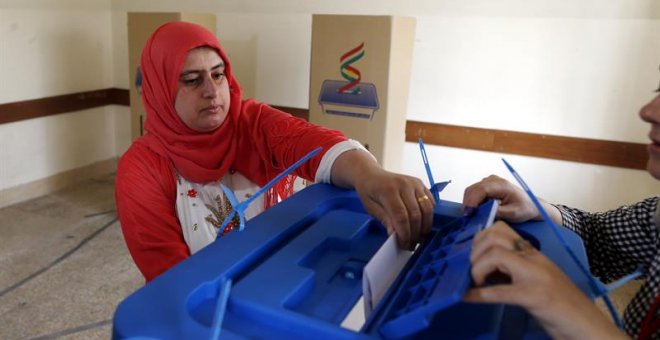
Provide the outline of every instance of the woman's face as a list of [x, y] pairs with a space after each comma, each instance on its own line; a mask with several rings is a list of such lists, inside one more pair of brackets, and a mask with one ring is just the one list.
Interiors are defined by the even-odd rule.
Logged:
[[224, 73], [225, 67], [224, 62], [214, 49], [206, 47], [192, 49], [188, 54], [179, 77], [177, 94], [175, 100], [175, 109], [182, 121], [190, 128], [199, 132], [213, 131], [223, 123], [227, 115], [230, 105], [229, 85]]
[[653, 100], [640, 109], [640, 113], [639, 114], [642, 120], [651, 124], [651, 130], [649, 134], [649, 137], [651, 141], [647, 148], [649, 155], [649, 159], [647, 165], [647, 169], [652, 176], [660, 180], [660, 93]]

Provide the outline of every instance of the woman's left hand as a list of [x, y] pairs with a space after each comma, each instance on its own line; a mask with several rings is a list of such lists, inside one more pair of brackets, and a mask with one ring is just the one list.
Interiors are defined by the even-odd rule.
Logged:
[[376, 218], [387, 228], [389, 233], [396, 233], [399, 246], [404, 249], [412, 250], [424, 235], [428, 234], [431, 230], [435, 201], [431, 193], [421, 180], [410, 176], [393, 173], [383, 169], [365, 152], [357, 150], [346, 152], [337, 158], [332, 170], [332, 182], [336, 185], [355, 189], [367, 211]]

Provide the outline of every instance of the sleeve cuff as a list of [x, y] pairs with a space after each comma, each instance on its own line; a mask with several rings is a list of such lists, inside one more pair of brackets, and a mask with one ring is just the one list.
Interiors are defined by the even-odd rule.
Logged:
[[359, 142], [349, 138], [348, 140], [340, 142], [334, 145], [323, 155], [315, 176], [315, 183], [331, 183], [331, 172], [332, 166], [337, 158], [344, 152], [352, 150], [361, 150], [367, 153], [375, 160], [377, 159]]

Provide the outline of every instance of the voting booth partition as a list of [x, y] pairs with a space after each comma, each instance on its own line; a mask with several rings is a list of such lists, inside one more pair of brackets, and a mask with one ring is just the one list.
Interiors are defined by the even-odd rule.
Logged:
[[212, 32], [216, 33], [216, 18], [214, 14], [198, 13], [170, 12], [149, 13], [137, 12], [132, 12], [128, 14], [127, 22], [128, 28], [129, 66], [130, 94], [131, 126], [131, 136], [133, 140], [144, 134], [143, 126], [146, 115], [140, 95], [142, 79], [139, 69], [142, 50], [149, 36], [161, 25], [170, 21], [184, 21], [198, 24], [206, 28]]
[[342, 131], [349, 137], [359, 141], [369, 149], [387, 170], [400, 171], [405, 135], [406, 114], [416, 23], [415, 18], [387, 16], [312, 15], [312, 41], [309, 104], [309, 118], [310, 122]]

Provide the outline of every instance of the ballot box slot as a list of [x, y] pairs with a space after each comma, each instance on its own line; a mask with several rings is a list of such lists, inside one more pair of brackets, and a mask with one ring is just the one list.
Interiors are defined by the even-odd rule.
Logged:
[[[442, 260], [447, 256], [447, 248], [442, 247], [446, 235], [457, 228], [462, 224], [462, 217], [450, 219], [449, 221], [436, 219], [430, 235], [419, 247], [408, 262], [390, 288], [376, 309], [369, 315], [360, 332], [368, 334], [378, 334], [378, 328], [385, 322], [387, 317], [392, 317], [389, 313], [392, 310], [397, 310], [396, 314], [402, 314], [414, 299], [419, 299], [421, 290], [416, 297], [412, 296], [416, 289], [405, 288], [403, 285], [405, 281], [415, 286], [426, 280], [432, 280], [433, 273], [442, 274], [446, 267], [446, 261]], [[413, 270], [417, 263], [425, 259], [429, 262], [424, 265], [424, 270], [418, 271]]]
[[469, 272], [469, 254], [473, 238], [476, 233], [491, 224], [497, 204], [491, 200], [479, 207], [477, 213], [473, 216], [455, 218], [448, 223], [434, 226], [434, 235], [418, 249], [417, 253], [402, 272], [406, 273], [397, 280], [384, 299], [384, 301], [365, 324], [363, 331], [368, 333], [377, 332], [385, 338], [399, 338], [409, 336], [428, 329], [430, 320], [435, 314], [458, 303], [471, 283]]

